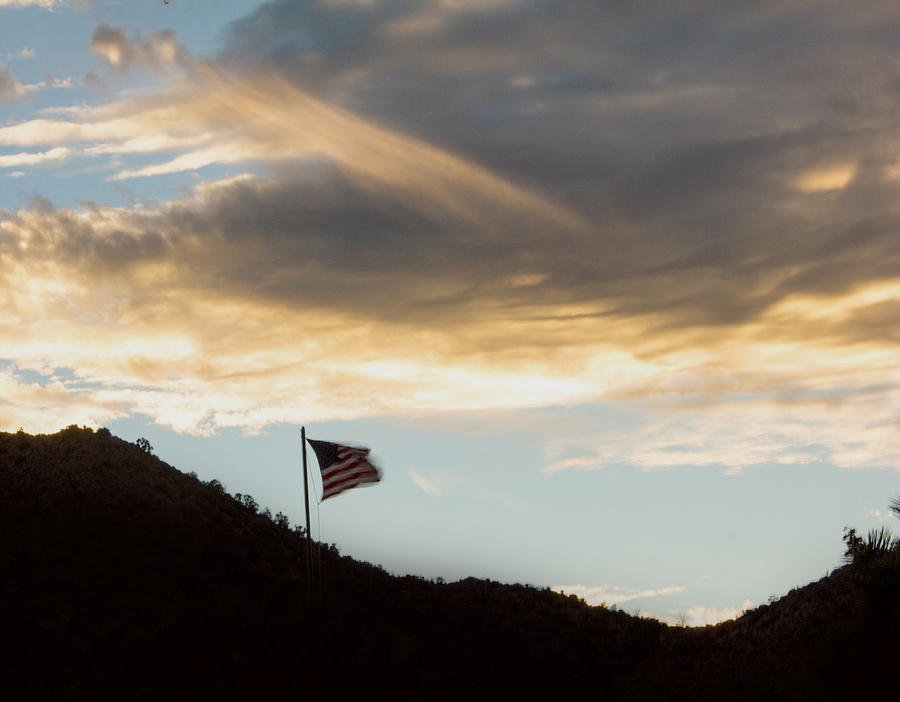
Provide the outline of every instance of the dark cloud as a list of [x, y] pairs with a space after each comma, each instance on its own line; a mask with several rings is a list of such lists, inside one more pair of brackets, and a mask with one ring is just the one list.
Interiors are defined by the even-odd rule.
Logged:
[[440, 325], [463, 313], [469, 302], [481, 303], [480, 289], [490, 278], [518, 273], [529, 261], [540, 264], [536, 233], [521, 230], [503, 240], [477, 236], [459, 223], [430, 217], [402, 202], [363, 189], [326, 164], [285, 181], [236, 183], [218, 188], [213, 196], [198, 200], [189, 200], [147, 213], [136, 212], [111, 222], [106, 216], [78, 217], [67, 210], [37, 209], [25, 220], [15, 222], [29, 232], [29, 247], [23, 250], [12, 240], [3, 253], [20, 259], [54, 261], [82, 271], [83, 278], [128, 277], [134, 269], [153, 262], [171, 261], [179, 268], [178, 283], [211, 289], [227, 284], [228, 292], [291, 307], [316, 307], [377, 317], [432, 318], [435, 304], [445, 307], [446, 315], [433, 321]]
[[19, 84], [11, 70], [7, 68], [4, 64], [0, 63], [0, 101], [13, 99], [17, 97], [19, 93]]
[[[677, 2], [651, 8], [642, 3], [512, 2], [465, 9], [449, 3], [394, 2], [356, 4], [272, 2], [231, 26], [220, 59], [237, 70], [253, 71], [264, 65], [318, 95], [384, 125], [424, 138], [573, 209], [593, 223], [593, 232], [561, 245], [548, 230], [542, 242], [502, 241], [500, 261], [540, 260], [546, 282], [516, 295], [557, 301], [604, 303], [623, 316], [667, 310], [671, 324], [727, 324], [748, 321], [791, 294], [839, 294], [860, 285], [900, 275], [894, 244], [897, 217], [895, 172], [900, 150], [895, 128], [900, 82], [900, 63], [892, 58], [900, 13], [892, 2], [871, 3], [864, 14], [838, 1], [819, 4]], [[838, 187], [819, 185], [821, 173], [837, 166], [854, 175]], [[432, 244], [428, 227], [406, 233], [408, 250], [418, 251], [417, 236]], [[383, 248], [392, 251], [392, 234], [372, 232]], [[464, 272], [479, 293], [477, 265]], [[440, 252], [448, 271], [459, 259]]]
[[51, 200], [39, 194], [35, 194], [29, 197], [29, 203], [30, 209], [45, 215], [52, 214], [56, 209]]
[[124, 29], [102, 22], [92, 31], [90, 47], [92, 52], [120, 72], [127, 74], [134, 68], [159, 72], [178, 65], [186, 65], [192, 57], [185, 47], [177, 42], [176, 32], [172, 29], [167, 29], [156, 32], [151, 32], [145, 41], [140, 35], [131, 40]]
[[[266, 145], [260, 153], [303, 151], [304, 163], [273, 167], [268, 180], [234, 183], [169, 206], [122, 215], [115, 229], [106, 221], [57, 212], [41, 226], [58, 233], [48, 254], [96, 271], [127, 271], [143, 263], [170, 260], [197, 287], [227, 285], [232, 292], [298, 308], [309, 305], [439, 327], [486, 315], [563, 320], [653, 318], [654, 328], [726, 327], [758, 320], [792, 295], [833, 296], [900, 275], [896, 231], [900, 217], [895, 195], [900, 149], [895, 124], [900, 66], [888, 57], [900, 16], [893, 4], [875, 3], [864, 17], [833, 1], [810, 11], [806, 4], [678, 2], [650, 10], [636, 3], [560, 2], [556, 3], [271, 2], [230, 27], [219, 60], [236, 73], [283, 76], [302, 90], [289, 99], [258, 79], [252, 110], [229, 112], [246, 97], [237, 86], [216, 106], [184, 107], [184, 125]], [[132, 40], [120, 29], [101, 23], [94, 32], [93, 49], [118, 66], [147, 65], [179, 49], [171, 32]], [[550, 212], [548, 203], [575, 215], [577, 227]], [[318, 143], [322, 159], [309, 158], [308, 143]], [[271, 109], [276, 130], [262, 136]], [[337, 103], [354, 118], [321, 107]], [[304, 122], [313, 111], [330, 124]], [[203, 113], [206, 122], [190, 122], [192, 112]], [[310, 107], [307, 92], [323, 101]]]
[[[128, 279], [148, 263], [174, 266], [171, 286], [219, 293], [297, 310], [316, 309], [441, 329], [490, 318], [533, 319], [541, 309], [543, 321], [572, 319], [571, 306], [602, 306], [605, 312], [592, 314], [598, 320], [656, 317], [656, 329], [696, 326], [725, 326], [753, 319], [795, 292], [824, 296], [850, 290], [863, 280], [887, 279], [897, 275], [900, 247], [893, 233], [900, 224], [900, 212], [889, 220], [873, 218], [791, 237], [783, 232], [760, 232], [759, 239], [742, 239], [723, 228], [694, 239], [678, 229], [683, 239], [663, 248], [647, 236], [644, 249], [639, 238], [602, 241], [601, 233], [557, 239], [552, 232], [507, 223], [489, 236], [466, 221], [412, 207], [403, 193], [368, 189], [327, 163], [267, 181], [241, 181], [216, 187], [205, 195], [148, 211], [112, 214], [99, 210], [90, 218], [46, 207], [22, 219], [11, 215], [14, 225], [31, 233], [27, 250], [10, 238], [3, 255], [79, 270], [83, 280]], [[541, 343], [511, 337], [490, 344], [508, 345]], [[856, 321], [846, 327], [846, 334], [870, 328]], [[624, 251], [605, 253], [609, 246], [620, 246]], [[873, 310], [866, 319], [884, 318]], [[828, 335], [843, 334], [833, 327]]]
[[86, 73], [82, 78], [82, 85], [91, 90], [102, 93], [106, 93], [109, 88], [106, 83], [95, 71], [91, 70]]

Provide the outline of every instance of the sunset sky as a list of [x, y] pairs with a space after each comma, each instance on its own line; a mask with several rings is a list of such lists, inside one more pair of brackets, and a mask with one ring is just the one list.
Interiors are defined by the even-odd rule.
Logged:
[[0, 0], [0, 431], [53, 432], [70, 424], [106, 426], [129, 441], [146, 436], [161, 459], [302, 520], [299, 426], [312, 438], [367, 445], [384, 470], [384, 483], [313, 506], [313, 534], [389, 571], [455, 579], [470, 575], [551, 587], [653, 616], [699, 624], [726, 618], [820, 577], [840, 564], [842, 527], [900, 526], [885, 507], [900, 491], [900, 13], [897, 2], [625, 2], [582, 0], [215, 0]]

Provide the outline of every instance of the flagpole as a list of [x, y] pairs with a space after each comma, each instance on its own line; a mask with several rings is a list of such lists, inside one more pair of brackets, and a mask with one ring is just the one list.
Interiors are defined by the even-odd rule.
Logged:
[[310, 525], [310, 512], [309, 507], [308, 484], [307, 454], [305, 426], [301, 426], [301, 433], [304, 495], [305, 505], [306, 527], [307, 553], [308, 578], [311, 587], [311, 548]]
[[306, 525], [307, 541], [310, 537], [310, 512], [309, 507], [308, 484], [307, 453], [305, 429], [304, 425], [301, 430], [303, 469], [304, 491]]

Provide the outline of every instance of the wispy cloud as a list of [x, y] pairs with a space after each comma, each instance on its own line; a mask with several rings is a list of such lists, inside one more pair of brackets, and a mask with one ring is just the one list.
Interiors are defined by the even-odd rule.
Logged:
[[34, 58], [36, 54], [36, 50], [33, 48], [25, 46], [19, 51], [15, 53], [7, 52], [7, 60], [10, 61], [20, 59], [27, 59]]
[[[607, 585], [590, 586], [578, 584], [579, 585], [554, 585], [550, 589], [568, 595], [576, 595], [590, 605], [597, 606], [602, 605], [619, 607], [630, 602], [668, 597], [686, 592], [685, 586], [667, 586], [659, 588], [642, 589]], [[640, 610], [671, 625], [702, 626], [711, 625], [739, 617], [754, 606], [750, 599], [743, 601], [740, 607], [713, 607], [702, 605], [693, 605], [677, 612], [659, 613], [653, 602], [644, 603]]]
[[590, 586], [578, 584], [576, 585], [554, 585], [550, 589], [568, 595], [575, 595], [591, 605], [597, 606], [603, 603], [610, 606], [618, 606], [631, 601], [682, 593], [686, 588], [682, 586], [669, 586], [651, 589], [638, 589], [619, 586], [604, 585]]
[[21, 153], [5, 155], [0, 155], [0, 168], [13, 168], [17, 167], [38, 165], [47, 161], [57, 161], [65, 158], [72, 152], [66, 147], [56, 147], [45, 152], [25, 153]]
[[433, 496], [437, 496], [445, 492], [446, 487], [442, 486], [441, 482], [436, 480], [427, 478], [412, 469], [408, 469], [408, 474], [413, 483], [427, 494]]
[[[19, 8], [33, 6], [49, 9], [70, 4], [69, 0], [0, 0], [0, 7], [6, 7]], [[75, 5], [80, 4], [76, 2]]]
[[753, 603], [749, 600], [745, 600], [740, 607], [724, 608], [709, 607], [701, 605], [695, 605], [688, 608], [685, 612], [685, 624], [688, 626], [703, 626], [716, 624], [723, 621], [734, 619], [742, 615], [746, 611], [753, 608]]
[[848, 468], [885, 467], [900, 465], [900, 453], [897, 448], [897, 425], [893, 418], [900, 403], [900, 386], [876, 384], [896, 366], [884, 356], [885, 368], [856, 366], [859, 376], [850, 381], [844, 378], [827, 379], [827, 373], [794, 379], [778, 390], [746, 397], [728, 396], [671, 397], [663, 402], [642, 401], [633, 407], [643, 410], [641, 423], [612, 432], [600, 427], [594, 435], [556, 444], [550, 454], [581, 453], [577, 456], [549, 461], [543, 472], [553, 474], [568, 469], [584, 470], [625, 463], [650, 470], [697, 465], [720, 465], [735, 473], [747, 466], [761, 464], [803, 464], [825, 462]]
[[177, 67], [185, 67], [194, 61], [194, 58], [184, 46], [178, 43], [175, 30], [169, 29], [150, 33], [146, 40], [130, 39], [125, 29], [102, 22], [95, 27], [91, 37], [90, 48], [95, 55], [120, 72], [127, 74], [133, 69], [138, 68], [155, 72], [164, 72]]
[[95, 395], [82, 393], [72, 389], [58, 379], [51, 379], [45, 382], [23, 382], [10, 368], [0, 368], [0, 427], [7, 431], [14, 430], [20, 427], [28, 427], [30, 431], [49, 432], [73, 424], [85, 424], [100, 426], [124, 414], [123, 410], [113, 402], [105, 402]]
[[21, 87], [13, 72], [8, 68], [4, 64], [0, 63], [0, 101], [9, 100], [14, 98], [20, 94]]
[[810, 169], [802, 173], [795, 178], [793, 182], [794, 187], [806, 193], [827, 192], [840, 190], [848, 186], [858, 171], [858, 163], [852, 162]]
[[410, 468], [408, 474], [413, 483], [427, 494], [433, 497], [444, 496], [455, 493], [464, 495], [470, 498], [493, 503], [500, 504], [509, 509], [517, 511], [528, 509], [526, 504], [505, 492], [487, 487], [483, 484], [479, 484], [460, 474], [448, 475], [430, 475], [426, 476]]

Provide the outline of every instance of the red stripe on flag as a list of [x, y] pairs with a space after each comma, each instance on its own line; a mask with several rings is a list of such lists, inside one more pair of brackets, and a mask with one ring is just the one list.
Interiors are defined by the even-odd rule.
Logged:
[[335, 463], [321, 471], [324, 480], [334, 474], [343, 472], [361, 464], [370, 465], [364, 458], [353, 458], [339, 463]]
[[364, 483], [377, 483], [380, 479], [376, 470], [371, 467], [353, 473], [336, 476], [326, 484], [323, 483], [323, 500], [338, 493]]
[[326, 488], [358, 475], [377, 475], [377, 473], [371, 468], [365, 466], [346, 471], [331, 476], [326, 480], [322, 480], [322, 487]]
[[329, 487], [346, 479], [358, 475], [371, 474], [377, 476], [377, 471], [369, 464], [365, 464], [360, 466], [356, 466], [350, 469], [330, 475], [323, 480], [323, 487]]
[[319, 460], [322, 479], [323, 500], [360, 485], [375, 483], [379, 482], [381, 478], [379, 469], [370, 462], [367, 457], [370, 453], [369, 448], [358, 448], [327, 442], [308, 439]]
[[337, 495], [346, 490], [365, 484], [378, 483], [379, 479], [373, 476], [364, 476], [351, 477], [337, 485], [331, 487], [323, 492], [323, 501], [329, 497]]

